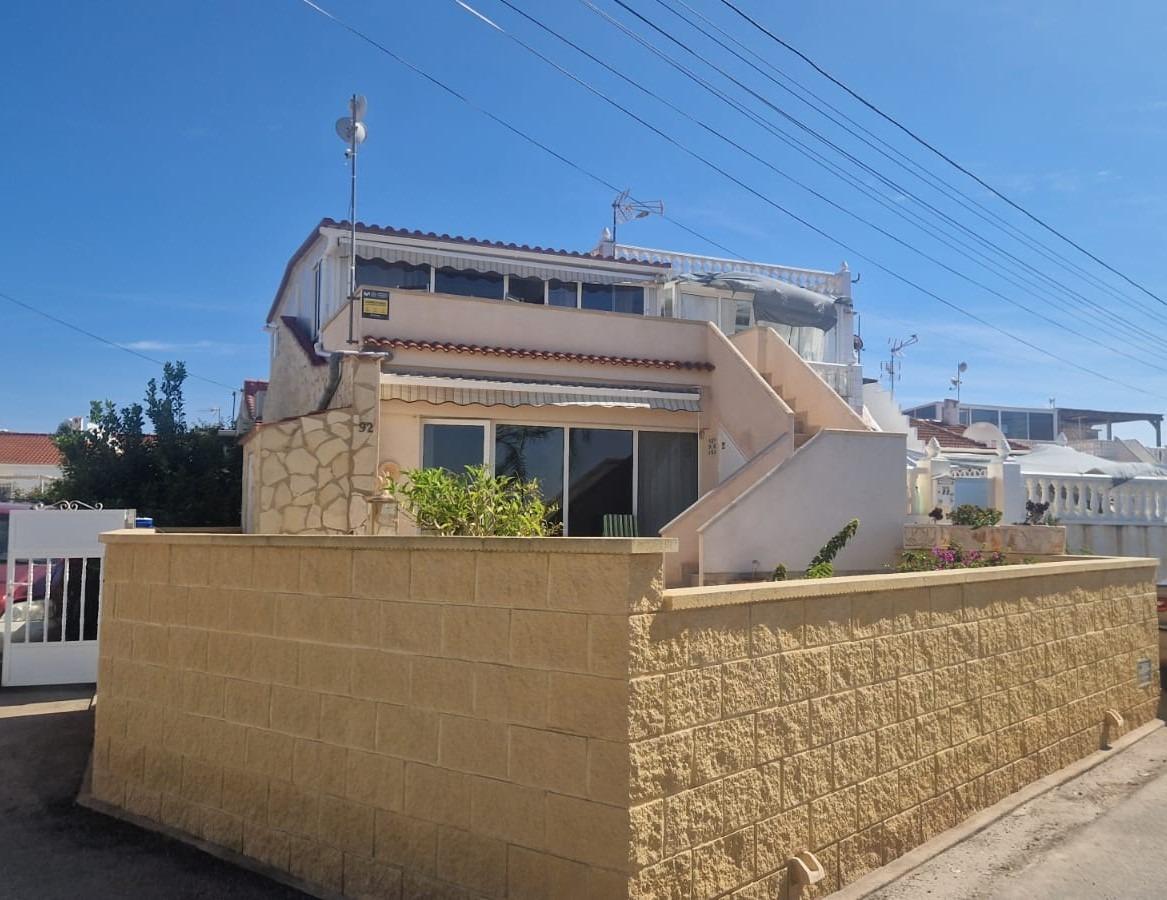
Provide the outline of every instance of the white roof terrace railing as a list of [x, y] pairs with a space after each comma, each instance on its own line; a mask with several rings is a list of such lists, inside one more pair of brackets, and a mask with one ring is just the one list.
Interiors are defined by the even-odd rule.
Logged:
[[838, 298], [851, 296], [851, 273], [845, 261], [838, 272], [832, 272], [728, 258], [678, 252], [632, 245], [606, 243], [616, 259], [670, 264], [673, 273], [686, 274], [708, 274], [732, 271], [752, 273], [769, 277]]

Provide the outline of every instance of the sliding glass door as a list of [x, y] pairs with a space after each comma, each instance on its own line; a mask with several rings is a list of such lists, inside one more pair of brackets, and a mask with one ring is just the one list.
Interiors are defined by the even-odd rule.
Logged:
[[698, 437], [695, 433], [603, 428], [588, 428], [447, 420], [422, 422], [422, 467], [440, 467], [459, 474], [469, 465], [492, 464], [495, 474], [538, 481], [543, 498], [558, 507], [553, 521], [564, 524], [564, 533], [571, 536], [602, 536], [604, 515], [635, 515], [641, 536], [657, 536], [661, 527], [693, 503], [698, 496]]
[[558, 509], [552, 520], [557, 523], [562, 522], [563, 499], [564, 429], [560, 427], [497, 424], [495, 428], [495, 474], [516, 477], [524, 481], [537, 480], [544, 500], [557, 505]]
[[634, 433], [630, 430], [571, 428], [569, 432], [568, 470], [569, 476], [568, 533], [572, 536], [602, 536], [604, 514], [633, 514], [633, 467]]
[[694, 433], [640, 431], [638, 435], [637, 476], [637, 516], [640, 535], [648, 537], [658, 536], [660, 528], [696, 501], [698, 492], [698, 437]]

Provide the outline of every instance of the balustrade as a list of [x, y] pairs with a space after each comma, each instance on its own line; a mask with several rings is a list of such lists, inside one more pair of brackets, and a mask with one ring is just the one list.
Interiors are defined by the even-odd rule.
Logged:
[[1026, 500], [1049, 504], [1048, 514], [1065, 523], [1088, 522], [1119, 524], [1167, 524], [1167, 478], [1138, 478], [1121, 480], [1102, 475], [1033, 474], [1025, 475]]
[[[616, 244], [614, 248], [615, 259], [669, 264], [675, 274], [713, 274], [732, 271], [762, 275], [835, 297], [850, 295], [849, 272], [835, 273], [825, 271], [743, 261], [734, 259], [684, 253], [627, 245]], [[845, 277], [849, 281], [844, 285], [840, 280]]]

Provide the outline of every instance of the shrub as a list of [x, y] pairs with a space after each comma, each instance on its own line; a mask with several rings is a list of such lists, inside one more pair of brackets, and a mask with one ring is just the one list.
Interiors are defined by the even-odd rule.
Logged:
[[971, 504], [963, 504], [950, 514], [950, 520], [954, 525], [970, 527], [976, 529], [995, 526], [1001, 521], [1002, 515], [1001, 511], [993, 508], [981, 507]]
[[[854, 519], [849, 522], [822, 547], [811, 561], [805, 573], [805, 578], [828, 578], [833, 576], [833, 560], [859, 529], [859, 519]], [[771, 577], [771, 581], [781, 581], [787, 578], [787, 570], [785, 564], [779, 564], [774, 570]]]
[[916, 550], [904, 551], [896, 571], [907, 572], [992, 567], [1006, 565], [1007, 561], [1002, 553], [998, 551], [987, 553], [976, 550], [964, 550], [957, 544], [953, 543], [946, 547], [933, 547], [930, 551]]
[[1026, 503], [1026, 512], [1025, 525], [1058, 525], [1058, 520], [1053, 516], [1048, 514], [1048, 510], [1050, 506], [1049, 502], [1044, 503], [1028, 500]]
[[470, 466], [459, 474], [440, 468], [415, 469], [404, 473], [405, 483], [390, 482], [386, 484], [421, 531], [448, 536], [550, 536], [559, 532], [562, 525], [548, 521], [557, 510], [557, 505], [546, 503], [541, 496], [537, 480], [523, 481], [511, 476], [493, 476], [485, 466]]

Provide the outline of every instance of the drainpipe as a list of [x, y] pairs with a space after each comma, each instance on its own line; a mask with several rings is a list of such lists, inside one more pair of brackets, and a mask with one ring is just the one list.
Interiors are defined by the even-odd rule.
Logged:
[[344, 357], [376, 357], [385, 361], [393, 359], [392, 351], [375, 351], [351, 350], [327, 351], [318, 340], [312, 349], [321, 356], [328, 355], [329, 359], [329, 376], [316, 412], [326, 411], [339, 386], [342, 373], [342, 365]]

